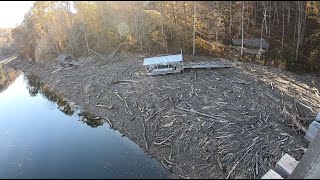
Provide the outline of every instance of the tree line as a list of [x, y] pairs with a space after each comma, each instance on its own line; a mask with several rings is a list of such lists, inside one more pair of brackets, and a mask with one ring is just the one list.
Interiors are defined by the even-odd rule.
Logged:
[[161, 53], [179, 53], [181, 48], [185, 54], [196, 54], [202, 52], [207, 52], [213, 55], [228, 55], [227, 45], [231, 44], [231, 39], [263, 38], [269, 42], [271, 49], [264, 61], [275, 61], [275, 65], [283, 63], [289, 67], [297, 67], [317, 72], [320, 68], [320, 48], [319, 44], [320, 22], [319, 13], [320, 3], [316, 1], [130, 1], [126, 2], [120, 1], [105, 2], [97, 1], [37, 1], [25, 16], [22, 24], [12, 30], [11, 35], [14, 40], [14, 44], [21, 57], [37, 61], [49, 60], [61, 53], [70, 53], [77, 56], [87, 56], [93, 53], [104, 54], [109, 54], [121, 43], [126, 43], [123, 48], [127, 51]]

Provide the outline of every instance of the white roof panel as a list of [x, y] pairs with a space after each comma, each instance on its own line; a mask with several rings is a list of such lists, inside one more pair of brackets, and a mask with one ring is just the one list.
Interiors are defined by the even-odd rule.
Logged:
[[182, 54], [179, 54], [175, 55], [170, 55], [157, 57], [147, 58], [144, 59], [143, 65], [150, 65], [166, 63], [175, 62], [181, 62], [182, 60]]

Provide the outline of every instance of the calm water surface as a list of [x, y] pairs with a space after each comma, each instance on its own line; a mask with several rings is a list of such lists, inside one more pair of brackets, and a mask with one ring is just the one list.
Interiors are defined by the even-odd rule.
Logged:
[[78, 114], [71, 111], [67, 107], [63, 108], [64, 102], [44, 89], [40, 88], [40, 83], [31, 76], [21, 75], [7, 89], [0, 93], [0, 178], [168, 178], [168, 173], [159, 162], [149, 157], [134, 143], [117, 131], [110, 128], [108, 124], [99, 122], [85, 121], [81, 120]]

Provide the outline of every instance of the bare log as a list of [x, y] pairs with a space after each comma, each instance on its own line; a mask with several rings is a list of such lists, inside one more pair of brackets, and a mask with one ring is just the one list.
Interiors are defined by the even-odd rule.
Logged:
[[90, 51], [99, 56], [104, 60], [106, 60], [102, 55], [96, 52], [89, 48], [89, 52]]

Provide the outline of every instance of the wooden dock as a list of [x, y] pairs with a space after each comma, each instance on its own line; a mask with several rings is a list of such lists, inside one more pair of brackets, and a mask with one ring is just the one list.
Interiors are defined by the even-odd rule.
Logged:
[[215, 61], [202, 61], [198, 62], [187, 62], [183, 65], [183, 69], [196, 69], [203, 68], [207, 69], [214, 68], [229, 68], [233, 67], [232, 65], [221, 63], [223, 62]]

